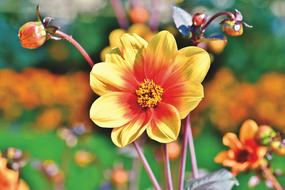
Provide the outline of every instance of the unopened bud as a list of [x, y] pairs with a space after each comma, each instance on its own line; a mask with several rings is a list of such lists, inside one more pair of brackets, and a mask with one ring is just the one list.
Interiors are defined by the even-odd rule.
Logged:
[[192, 19], [194, 27], [195, 26], [200, 26], [206, 23], [207, 18], [206, 14], [202, 13], [195, 13], [197, 14], [193, 15], [193, 19]]
[[274, 152], [279, 155], [281, 155], [279, 156], [285, 155], [285, 146], [280, 142], [282, 141], [276, 141], [272, 142], [270, 146], [273, 151]]
[[175, 140], [174, 142], [168, 143], [167, 146], [168, 155], [170, 160], [175, 160], [179, 157], [181, 150], [180, 146]]
[[31, 49], [35, 49], [38, 48], [44, 44], [47, 38], [47, 34], [45, 28], [41, 22], [39, 21], [36, 21], [32, 22], [28, 22], [22, 26], [19, 30], [18, 36], [21, 44], [23, 48]]
[[225, 20], [221, 23], [222, 27], [222, 30], [227, 34], [231, 36], [241, 36], [243, 33], [243, 25], [242, 21], [230, 20]]
[[149, 14], [148, 12], [144, 7], [140, 6], [135, 6], [137, 7], [132, 8], [130, 12], [130, 17], [132, 22], [135, 23], [145, 23], [149, 18]]
[[256, 134], [256, 138], [261, 145], [265, 145], [265, 146], [269, 145], [272, 141], [275, 136], [276, 138], [277, 133], [269, 126], [265, 125], [261, 126], [260, 126]]
[[112, 172], [111, 178], [112, 182], [113, 185], [117, 187], [121, 187], [127, 184], [128, 180], [128, 176], [129, 176], [128, 172], [121, 167], [116, 167], [118, 168], [115, 168]]

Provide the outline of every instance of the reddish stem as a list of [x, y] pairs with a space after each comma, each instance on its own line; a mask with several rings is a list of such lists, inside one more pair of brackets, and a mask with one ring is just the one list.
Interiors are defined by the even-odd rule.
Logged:
[[149, 25], [152, 31], [157, 31], [157, 30], [159, 26], [159, 19], [158, 8], [160, 5], [160, 0], [153, 0], [152, 3], [151, 13], [149, 21]]
[[214, 15], [207, 21], [205, 25], [203, 25], [201, 29], [202, 33], [204, 33], [206, 29], [212, 22], [213, 21], [217, 18], [221, 16], [227, 16], [232, 20], [236, 19], [235, 18], [235, 15], [231, 12], [227, 12], [227, 11], [225, 12], [221, 12]]
[[63, 32], [59, 30], [58, 29], [55, 33], [55, 35], [59, 36], [61, 38], [66, 40], [72, 44], [82, 55], [87, 62], [88, 62], [91, 67], [92, 68], [94, 64], [94, 63], [88, 54], [77, 41], [72, 38], [72, 36], [68, 35]]
[[122, 4], [121, 0], [111, 0], [111, 3], [117, 18], [119, 24], [121, 28], [126, 29], [128, 26], [128, 20], [124, 10], [124, 8]]
[[168, 152], [168, 149], [167, 144], [165, 144], [163, 145], [164, 151], [164, 169], [166, 180], [166, 182], [167, 190], [173, 190], [173, 186], [171, 174], [170, 163]]
[[190, 128], [185, 126], [185, 129], [183, 135], [182, 147], [182, 151], [180, 163], [179, 174], [179, 190], [183, 190], [185, 174], [186, 165], [186, 161], [187, 145], [187, 134], [189, 129]]
[[263, 172], [265, 178], [271, 182], [275, 190], [283, 190], [282, 186], [280, 184], [272, 173], [271, 169], [266, 166], [262, 166], [261, 168]]
[[161, 188], [155, 177], [153, 172], [148, 163], [138, 143], [136, 142], [137, 141], [133, 142], [133, 144], [135, 148], [140, 159], [144, 166], [146, 171], [150, 178], [151, 182], [152, 182], [155, 189], [156, 190], [161, 190]]
[[195, 152], [194, 141], [192, 133], [191, 125], [190, 120], [190, 114], [189, 114], [186, 119], [186, 128], [188, 128], [187, 133], [187, 137], [189, 145], [190, 155], [192, 168], [192, 172], [193, 178], [197, 178], [199, 177], [198, 170], [197, 161]]

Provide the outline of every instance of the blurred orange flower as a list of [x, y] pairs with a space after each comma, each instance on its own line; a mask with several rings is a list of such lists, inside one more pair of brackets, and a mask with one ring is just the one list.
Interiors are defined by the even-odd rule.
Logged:
[[[88, 74], [82, 72], [78, 72], [70, 74], [61, 75], [55, 74], [43, 69], [28, 68], [20, 72], [9, 69], [0, 69], [0, 117], [5, 120], [12, 121], [10, 120], [17, 121], [25, 112], [34, 111], [39, 114], [38, 110], [42, 110], [44, 111], [34, 118], [38, 128], [52, 129], [64, 124], [71, 125], [75, 123], [89, 123], [88, 110], [89, 103], [88, 100], [92, 94], [88, 82]], [[80, 91], [80, 93], [73, 93], [76, 91]], [[82, 102], [79, 104], [75, 102]], [[83, 112], [87, 114], [80, 114]]]
[[243, 124], [240, 130], [239, 140], [235, 133], [226, 133], [223, 138], [223, 144], [229, 147], [229, 150], [220, 152], [215, 158], [215, 162], [220, 163], [223, 165], [231, 168], [234, 175], [236, 175], [241, 172], [245, 171], [249, 169], [256, 169], [266, 163], [265, 158], [264, 158], [267, 151], [267, 148], [259, 145], [256, 140], [256, 134], [258, 130], [258, 127], [255, 121], [251, 120], [246, 120]]
[[19, 172], [11, 169], [7, 168], [7, 160], [1, 156], [0, 157], [0, 189], [3, 190], [29, 190], [29, 186], [22, 180], [20, 179], [19, 181]]
[[230, 69], [223, 68], [218, 71], [212, 80], [205, 85], [205, 92], [207, 95], [203, 101], [203, 107], [199, 106], [193, 113], [193, 121], [200, 119], [198, 115], [209, 115], [209, 117], [214, 126], [223, 133], [236, 130], [241, 123], [248, 118], [253, 118], [259, 122], [272, 125], [284, 133], [285, 131], [285, 98], [284, 100], [285, 92], [285, 75], [278, 73], [269, 73], [265, 74], [255, 83], [250, 83], [238, 80], [238, 79]]

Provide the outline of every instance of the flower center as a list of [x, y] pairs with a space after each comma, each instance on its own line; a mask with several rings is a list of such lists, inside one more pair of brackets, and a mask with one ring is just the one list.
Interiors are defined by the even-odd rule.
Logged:
[[143, 108], [151, 108], [157, 106], [157, 104], [161, 101], [163, 92], [164, 91], [162, 87], [156, 84], [155, 84], [153, 80], [149, 80], [145, 79], [139, 86], [137, 90], [136, 89], [137, 100], [138, 104]]
[[245, 163], [243, 162], [249, 161], [250, 153], [246, 150], [242, 150], [238, 152], [236, 156], [236, 161], [240, 163]]

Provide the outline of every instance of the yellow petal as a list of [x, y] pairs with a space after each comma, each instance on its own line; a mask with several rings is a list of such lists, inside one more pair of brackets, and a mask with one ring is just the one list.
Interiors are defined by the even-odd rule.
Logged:
[[201, 83], [204, 79], [210, 67], [210, 59], [209, 55], [206, 51], [201, 48], [197, 47], [188, 47], [178, 50], [178, 54], [175, 59], [175, 65], [177, 65], [176, 71], [177, 70], [184, 73], [187, 79], [200, 82]]
[[135, 34], [125, 34], [120, 37], [121, 42], [122, 52], [123, 57], [126, 61], [128, 64], [128, 65], [132, 67], [136, 58], [142, 50], [143, 48], [147, 46], [147, 42], [142, 38]]
[[176, 140], [179, 134], [181, 125], [180, 120], [179, 114], [175, 107], [172, 106], [168, 104], [163, 103], [159, 103], [159, 104], [154, 110], [152, 118], [150, 124], [147, 128], [147, 133], [150, 138], [157, 141], [161, 143], [167, 143], [172, 142]]
[[173, 83], [173, 80], [172, 82], [173, 84], [167, 88], [165, 90], [162, 101], [166, 103], [170, 104], [175, 107], [178, 111], [180, 115], [180, 118], [183, 119], [194, 109], [195, 109], [202, 99], [204, 95], [203, 87], [201, 84], [194, 81], [187, 81], [179, 83]]
[[221, 163], [221, 164], [228, 158], [227, 153], [227, 151], [223, 151], [219, 153], [214, 159], [215, 162], [217, 163]]
[[[177, 45], [175, 39], [171, 33], [167, 31], [162, 31], [155, 35], [151, 40], [144, 53], [144, 57], [147, 57], [148, 61], [148, 63], [156, 67], [160, 66], [161, 67], [165, 64], [170, 64], [173, 62], [178, 50], [177, 49]], [[147, 67], [150, 68], [152, 67]]]
[[112, 31], [109, 36], [109, 40], [111, 48], [120, 47], [121, 43], [120, 45], [120, 38], [124, 33], [125, 35], [126, 31], [122, 29], [116, 29]]
[[249, 165], [249, 163], [248, 162], [240, 163], [237, 162], [232, 168], [232, 172], [235, 176], [236, 175], [239, 173], [244, 171], [248, 169]]
[[114, 144], [119, 147], [123, 147], [131, 143], [141, 136], [140, 135], [145, 131], [145, 130], [147, 126], [145, 123], [146, 117], [144, 113], [141, 114], [130, 122], [121, 127], [117, 128], [115, 128], [112, 130], [111, 137]]
[[[132, 76], [127, 70], [120, 66], [115, 64], [102, 62], [103, 63], [98, 63], [94, 65], [90, 74], [90, 83], [91, 87], [94, 91], [96, 93], [99, 95], [103, 95], [109, 92], [125, 90], [124, 89], [128, 90], [132, 87], [128, 86], [132, 83], [127, 81], [128, 80], [132, 81]], [[136, 80], [134, 79], [133, 79], [134, 82]]]
[[232, 149], [240, 149], [242, 148], [242, 144], [241, 143], [237, 137], [236, 134], [232, 133], [226, 133], [223, 138], [223, 144], [231, 148]]
[[20, 182], [18, 186], [17, 190], [30, 190], [29, 186], [28, 185], [24, 180], [20, 179]]
[[112, 49], [108, 46], [109, 47], [105, 47], [100, 53], [100, 58], [103, 62], [107, 59], [105, 58], [107, 53]]
[[131, 105], [128, 105], [128, 94], [127, 93], [117, 92], [111, 92], [113, 93], [108, 93], [98, 98], [92, 105], [90, 111], [90, 117], [95, 124], [101, 127], [106, 128], [111, 128], [120, 127], [131, 121], [135, 115], [136, 110], [132, 110], [131, 104], [132, 102], [129, 103]]
[[112, 63], [122, 66], [122, 67], [127, 66], [127, 63], [126, 62], [121, 55], [121, 53], [119, 49], [120, 48], [114, 48], [110, 50], [106, 53], [105, 58], [106, 62], [111, 63]]
[[255, 121], [251, 120], [246, 120], [242, 125], [242, 127], [240, 129], [240, 136], [239, 134], [241, 142], [245, 142], [246, 140], [255, 138], [255, 135], [258, 130], [258, 126]]

